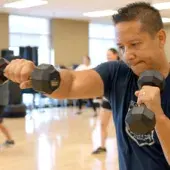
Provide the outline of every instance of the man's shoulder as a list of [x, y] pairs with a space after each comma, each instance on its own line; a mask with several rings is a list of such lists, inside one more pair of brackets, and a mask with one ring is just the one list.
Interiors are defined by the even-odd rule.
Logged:
[[130, 71], [130, 68], [122, 61], [108, 61], [110, 62], [106, 62], [101, 64], [94, 68], [94, 69], [99, 70], [104, 70], [108, 72], [106, 73], [112, 73], [112, 74], [116, 72], [120, 72], [125, 73], [128, 71]]

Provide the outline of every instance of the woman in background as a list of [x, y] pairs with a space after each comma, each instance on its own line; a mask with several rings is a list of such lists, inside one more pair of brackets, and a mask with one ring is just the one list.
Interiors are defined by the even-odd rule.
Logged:
[[[107, 137], [107, 129], [109, 122], [110, 119], [112, 115], [111, 107], [109, 102], [104, 96], [103, 99], [101, 106], [101, 109], [99, 115], [100, 126], [101, 132], [101, 146], [96, 149], [96, 150], [91, 153], [95, 154], [99, 154], [103, 152], [106, 152], [105, 142]], [[117, 50], [113, 48], [110, 48], [107, 52], [107, 61], [114, 61], [119, 60], [119, 58]]]
[[[90, 57], [88, 56], [84, 56], [83, 59], [83, 63], [78, 66], [78, 67], [74, 70], [79, 71], [85, 70], [92, 69]], [[97, 115], [97, 109], [93, 101], [93, 99], [88, 99], [88, 100], [94, 111], [94, 115], [92, 116], [96, 117]], [[78, 101], [79, 112], [78, 110], [77, 114], [81, 114], [82, 113], [82, 109], [83, 101], [84, 100], [78, 99], [77, 103]]]

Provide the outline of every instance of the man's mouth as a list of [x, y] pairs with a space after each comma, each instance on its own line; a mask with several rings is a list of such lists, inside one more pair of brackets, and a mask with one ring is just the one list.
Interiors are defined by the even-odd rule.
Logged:
[[130, 64], [128, 65], [133, 67], [143, 62], [140, 62], [142, 61], [138, 62], [134, 62], [128, 63]]

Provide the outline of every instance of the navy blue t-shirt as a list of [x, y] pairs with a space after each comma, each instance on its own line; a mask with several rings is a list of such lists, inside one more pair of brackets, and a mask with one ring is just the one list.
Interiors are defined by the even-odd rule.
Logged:
[[[94, 69], [98, 72], [102, 79], [104, 84], [104, 96], [108, 99], [110, 103], [112, 108], [116, 131], [117, 135], [117, 139], [119, 159], [119, 164], [120, 170], [170, 170], [170, 166], [168, 164], [166, 160], [158, 138], [156, 133], [157, 132], [153, 131], [149, 134], [145, 135], [138, 135], [126, 129], [125, 122], [125, 118], [128, 111], [129, 105], [131, 100], [138, 101], [135, 95], [135, 91], [138, 90], [137, 82], [138, 78], [126, 64], [121, 61], [116, 61], [114, 62], [110, 62], [104, 63], [98, 66]], [[170, 118], [170, 74], [166, 79], [166, 85], [164, 90], [161, 95], [162, 107], [166, 115]]]

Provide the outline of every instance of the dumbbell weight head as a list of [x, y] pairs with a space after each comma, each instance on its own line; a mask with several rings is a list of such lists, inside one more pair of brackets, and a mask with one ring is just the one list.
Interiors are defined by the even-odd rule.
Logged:
[[[60, 77], [59, 73], [54, 67], [54, 66], [47, 64], [42, 64], [40, 65], [34, 69], [31, 76], [32, 86], [35, 91], [38, 91], [44, 93], [50, 94], [59, 87], [60, 83]], [[4, 83], [9, 80], [4, 76], [4, 70], [8, 64], [9, 62], [3, 58], [1, 58], [0, 61], [0, 85]]]
[[[151, 111], [143, 104], [139, 106], [137, 105], [136, 105], [132, 107], [129, 110], [126, 116], [125, 121], [127, 127], [133, 132], [140, 134], [145, 134], [152, 131], [155, 127], [156, 122], [155, 119], [155, 114]], [[139, 89], [140, 89], [145, 85], [154, 86], [159, 87], [161, 91], [164, 89], [165, 83], [163, 76], [157, 71], [153, 70], [149, 70], [144, 72], [139, 76], [138, 83]]]
[[154, 129], [156, 121], [154, 113], [147, 108], [143, 103], [142, 105], [138, 106], [137, 105], [130, 109], [126, 117], [125, 123], [126, 121], [126, 127], [132, 131], [133, 132], [139, 134], [145, 134], [150, 132]]
[[44, 93], [50, 94], [59, 87], [60, 83], [60, 77], [59, 73], [54, 67], [54, 66], [47, 64], [42, 64], [37, 67], [36, 67], [32, 73], [31, 78], [32, 82], [32, 86], [34, 90], [39, 92]]
[[0, 85], [1, 85], [7, 81], [8, 80], [4, 75], [4, 70], [8, 64], [7, 60], [6, 60], [3, 58], [1, 58], [0, 61]]
[[157, 87], [161, 88], [160, 89], [161, 92], [164, 88], [165, 84], [164, 78], [161, 74], [161, 73], [155, 70], [148, 70], [142, 73], [141, 74], [138, 80], [138, 86], [140, 90], [143, 87], [141, 86], [148, 85]]

